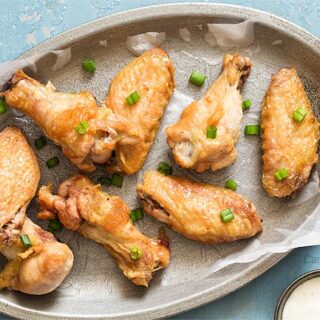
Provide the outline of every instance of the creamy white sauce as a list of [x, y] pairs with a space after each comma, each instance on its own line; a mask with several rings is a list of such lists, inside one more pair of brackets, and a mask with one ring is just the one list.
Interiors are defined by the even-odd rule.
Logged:
[[317, 277], [306, 281], [300, 285], [292, 292], [287, 301], [284, 307], [282, 320], [299, 320], [303, 319], [310, 320], [320, 320], [320, 277]]

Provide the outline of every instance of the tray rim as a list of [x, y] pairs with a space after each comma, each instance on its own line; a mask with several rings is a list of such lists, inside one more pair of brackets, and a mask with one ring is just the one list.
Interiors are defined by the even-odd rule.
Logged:
[[[225, 17], [239, 19], [245, 19], [249, 18], [260, 17], [264, 19], [261, 23], [290, 35], [293, 38], [302, 43], [317, 55], [320, 55], [320, 39], [316, 36], [297, 25], [271, 13], [247, 7], [232, 4], [212, 3], [176, 3], [147, 6], [113, 14], [97, 19], [91, 21], [61, 33], [41, 43], [16, 58], [26, 58], [32, 55], [49, 51], [56, 50], [70, 46], [74, 42], [80, 41], [96, 33], [109, 29], [132, 23], [139, 23], [152, 18], [171, 18], [177, 16], [182, 16]], [[0, 301], [0, 311], [4, 314], [22, 319], [38, 320], [43, 318], [55, 320], [70, 319], [136, 319], [138, 315], [140, 319], [158, 319], [178, 314], [212, 302], [223, 297], [247, 284], [271, 268], [286, 256], [291, 251], [279, 254], [267, 254], [251, 264], [253, 266], [244, 273], [225, 286], [226, 290], [220, 294], [217, 294], [215, 289], [210, 288], [201, 292], [188, 297], [180, 299], [168, 304], [135, 312], [99, 315], [57, 315], [51, 312], [45, 312], [19, 306], [14, 303], [8, 303]]]

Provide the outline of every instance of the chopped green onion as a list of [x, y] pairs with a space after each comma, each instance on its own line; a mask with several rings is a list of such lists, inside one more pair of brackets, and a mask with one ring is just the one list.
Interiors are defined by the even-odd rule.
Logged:
[[302, 122], [304, 119], [307, 113], [302, 107], [299, 107], [294, 111], [292, 116], [295, 121], [298, 122]]
[[228, 179], [225, 183], [225, 188], [230, 189], [234, 191], [235, 191], [238, 185], [236, 181], [232, 179]]
[[140, 96], [138, 92], [136, 91], [132, 92], [127, 98], [126, 96], [126, 101], [128, 105], [132, 105], [136, 103], [140, 100]]
[[206, 78], [207, 77], [202, 74], [202, 73], [195, 71], [193, 71], [189, 79], [189, 83], [190, 82], [200, 87], [204, 84]]
[[112, 176], [111, 180], [111, 184], [119, 188], [121, 188], [123, 183], [123, 177], [121, 175], [114, 173]]
[[60, 162], [58, 157], [56, 156], [54, 157], [53, 157], [48, 160], [47, 161], [46, 163], [48, 168], [50, 169], [58, 165], [59, 165]]
[[48, 226], [47, 229], [47, 231], [53, 233], [51, 234], [55, 235], [55, 230]]
[[215, 139], [217, 135], [217, 127], [213, 126], [209, 126], [207, 129], [207, 138], [210, 139]]
[[94, 73], [96, 69], [96, 62], [92, 59], [86, 59], [82, 62], [82, 66], [85, 71], [89, 73]]
[[289, 176], [289, 173], [287, 169], [283, 168], [279, 169], [275, 172], [275, 174], [274, 175], [277, 180], [280, 181], [284, 180], [285, 179]]
[[133, 222], [140, 220], [144, 218], [144, 214], [142, 209], [141, 208], [137, 208], [133, 210], [131, 210], [130, 217]]
[[168, 165], [168, 164], [164, 162], [160, 162], [158, 167], [158, 171], [166, 175], [171, 175], [173, 170], [172, 171], [172, 167]]
[[76, 130], [78, 134], [82, 135], [88, 132], [89, 128], [89, 123], [86, 121], [81, 121], [77, 126], [75, 129]]
[[261, 130], [261, 129], [260, 125], [246, 125], [245, 128], [245, 134], [248, 135], [259, 135]]
[[48, 224], [48, 228], [51, 232], [51, 230], [56, 231], [61, 231], [63, 228], [63, 226], [59, 219], [53, 219], [55, 220], [51, 220]]
[[24, 235], [20, 235], [20, 239], [24, 247], [27, 249], [33, 246], [32, 245], [32, 244], [30, 239], [28, 235], [26, 234], [22, 234]]
[[225, 209], [220, 212], [220, 217], [223, 223], [227, 223], [234, 219], [234, 214], [233, 214], [231, 209], [229, 208]]
[[130, 255], [132, 260], [137, 260], [142, 256], [142, 252], [141, 248], [137, 246], [133, 246], [130, 250]]
[[36, 149], [40, 150], [40, 149], [44, 148], [47, 144], [47, 142], [44, 136], [40, 136], [39, 138], [34, 141], [34, 142]]
[[2, 114], [6, 112], [7, 110], [7, 108], [4, 98], [0, 98], [0, 114]]
[[111, 178], [110, 178], [107, 176], [102, 176], [97, 179], [98, 183], [102, 185], [109, 186], [111, 185]]
[[243, 101], [242, 105], [242, 109], [244, 110], [248, 110], [251, 106], [251, 100], [247, 99], [248, 100]]

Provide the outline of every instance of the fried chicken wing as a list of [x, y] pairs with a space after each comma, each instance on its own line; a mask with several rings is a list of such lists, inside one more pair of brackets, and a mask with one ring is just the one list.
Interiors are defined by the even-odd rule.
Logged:
[[[71, 269], [73, 262], [73, 256], [71, 250], [64, 244], [58, 242], [52, 234], [43, 230], [26, 217], [26, 210], [29, 203], [35, 194], [40, 176], [40, 170], [34, 153], [20, 130], [13, 128], [7, 128], [0, 133], [0, 181], [2, 188], [0, 195], [0, 251], [9, 261], [0, 274], [0, 288], [8, 288], [26, 293], [38, 295], [50, 292], [60, 285]], [[20, 235], [27, 235], [31, 241], [32, 247], [25, 249], [20, 239]]]
[[[167, 137], [167, 141], [172, 150], [175, 161], [183, 168], [190, 168], [194, 169], [198, 172], [202, 172], [209, 168], [213, 171], [232, 165], [236, 159], [237, 155], [235, 144], [239, 138], [242, 118], [242, 98], [240, 93], [240, 89], [251, 71], [251, 61], [247, 58], [242, 57], [238, 55], [233, 56], [228, 54], [224, 57], [223, 70], [219, 77], [212, 85], [204, 96], [198, 101], [192, 102], [183, 112], [179, 121], [175, 124], [170, 126], [166, 129]], [[217, 134], [215, 139], [211, 139], [206, 137], [207, 129], [211, 126], [217, 127]]]
[[[134, 145], [130, 145], [118, 144], [116, 148], [116, 156], [108, 167], [108, 171], [121, 171], [130, 174], [137, 172], [142, 166], [155, 138], [162, 116], [172, 94], [175, 86], [174, 79], [174, 69], [172, 61], [166, 52], [159, 48], [154, 48], [147, 51], [139, 57], [133, 60], [119, 72], [112, 82], [107, 96], [104, 103], [117, 115], [122, 116], [130, 122], [138, 132], [140, 140], [138, 144]], [[140, 97], [139, 101], [132, 105], [128, 105], [126, 99], [133, 91], [137, 91]]]
[[[203, 183], [193, 181], [178, 177], [168, 176], [156, 171], [147, 171], [144, 175], [142, 183], [137, 186], [137, 191], [143, 210], [150, 215], [172, 227], [175, 230], [190, 239], [206, 243], [217, 244], [251, 237], [262, 231], [261, 221], [253, 204], [236, 193], [230, 190]], [[223, 223], [219, 213], [226, 209], [231, 209], [235, 217], [229, 222]]]
[[[128, 278], [137, 285], [147, 286], [155, 271], [166, 267], [169, 262], [169, 256], [168, 243], [163, 239], [158, 240], [149, 238], [142, 234], [133, 224], [130, 219], [130, 211], [128, 207], [119, 197], [109, 195], [101, 190], [101, 185], [95, 185], [86, 177], [78, 175], [63, 182], [59, 187], [56, 195], [52, 195], [50, 186], [45, 186], [40, 189], [38, 197], [40, 207], [44, 210], [48, 210], [58, 215], [60, 220], [66, 228], [78, 232], [84, 236], [93, 240], [103, 245], [113, 257], [124, 274]], [[141, 255], [136, 256], [139, 251]]]
[[[11, 81], [10, 89], [0, 95], [3, 95], [7, 104], [25, 113], [33, 119], [44, 131], [47, 136], [57, 144], [61, 146], [65, 156], [81, 169], [87, 171], [93, 171], [95, 167], [94, 163], [104, 164], [110, 158], [112, 151], [117, 143], [122, 144], [133, 144], [137, 143], [135, 131], [130, 122], [112, 113], [112, 111], [104, 106], [99, 108], [93, 95], [87, 91], [83, 91], [79, 93], [64, 93], [56, 92], [54, 87], [50, 82], [45, 86], [33, 79], [29, 77], [21, 70], [14, 75]], [[82, 123], [84, 126], [84, 131], [80, 133], [76, 131], [77, 126]]]
[[[263, 170], [262, 181], [264, 189], [272, 196], [279, 197], [283, 197], [293, 195], [305, 185], [309, 177], [312, 168], [318, 161], [318, 156], [317, 152], [320, 135], [319, 132], [319, 124], [312, 111], [311, 104], [304, 89], [303, 85], [295, 69], [282, 69], [272, 77], [271, 82], [263, 101], [261, 119], [262, 134], [263, 164]], [[293, 115], [298, 106], [307, 112], [305, 118], [300, 122], [294, 120]], [[288, 173], [288, 177], [279, 181], [275, 176], [276, 172], [280, 169], [285, 169]]]

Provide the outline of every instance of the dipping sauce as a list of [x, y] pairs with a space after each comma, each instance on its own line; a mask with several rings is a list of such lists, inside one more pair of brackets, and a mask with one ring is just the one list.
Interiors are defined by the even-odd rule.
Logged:
[[316, 277], [311, 279], [304, 282], [295, 289], [291, 294], [286, 302], [283, 310], [282, 319], [285, 320], [299, 320], [303, 319], [308, 320], [320, 320], [320, 277]]

